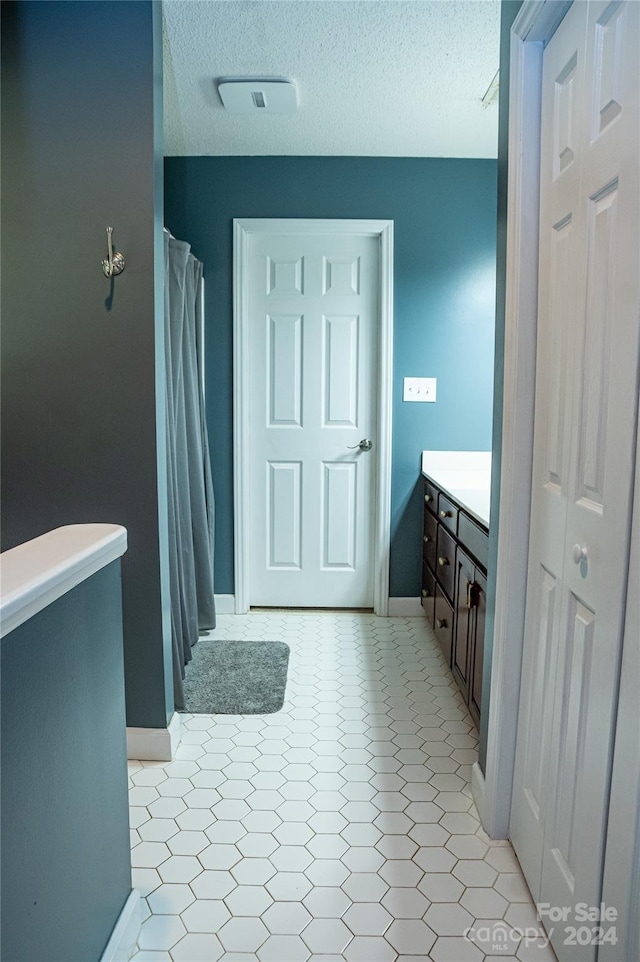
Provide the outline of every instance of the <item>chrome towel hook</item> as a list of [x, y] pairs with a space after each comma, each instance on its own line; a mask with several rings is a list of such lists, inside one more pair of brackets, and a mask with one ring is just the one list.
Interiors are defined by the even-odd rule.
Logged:
[[107, 237], [107, 243], [108, 257], [102, 260], [102, 268], [104, 275], [108, 278], [118, 275], [124, 270], [125, 266], [124, 256], [120, 252], [114, 251], [112, 241], [113, 227], [106, 227]]

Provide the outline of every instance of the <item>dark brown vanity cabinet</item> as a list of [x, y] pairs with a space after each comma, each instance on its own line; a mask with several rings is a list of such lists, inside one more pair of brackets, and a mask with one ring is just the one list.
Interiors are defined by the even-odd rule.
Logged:
[[486, 599], [486, 570], [488, 547], [488, 530], [465, 512], [464, 506], [439, 490], [430, 479], [424, 479], [423, 558], [422, 563], [422, 605], [445, 657], [460, 688], [474, 720], [479, 725], [481, 699]]

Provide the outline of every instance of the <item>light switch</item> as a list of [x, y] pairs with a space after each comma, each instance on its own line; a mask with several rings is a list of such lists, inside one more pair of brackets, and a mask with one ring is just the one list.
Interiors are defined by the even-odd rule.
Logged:
[[403, 381], [403, 400], [414, 402], [436, 402], [436, 395], [437, 379], [424, 377], [405, 377]]

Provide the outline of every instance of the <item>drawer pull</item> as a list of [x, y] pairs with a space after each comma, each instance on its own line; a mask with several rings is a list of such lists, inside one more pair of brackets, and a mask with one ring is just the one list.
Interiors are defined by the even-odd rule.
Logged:
[[424, 497], [425, 503], [429, 503], [433, 500], [433, 496], [429, 494], [425, 494]]
[[422, 588], [422, 596], [423, 598], [427, 598], [430, 597], [430, 593], [429, 593], [428, 589], [424, 588], [423, 590]]
[[432, 539], [431, 538], [431, 537], [427, 535], [423, 535], [423, 542], [426, 543], [430, 543]]
[[475, 582], [467, 581], [466, 600], [466, 607], [470, 609], [478, 607], [481, 590], [480, 586]]
[[444, 567], [450, 565], [450, 562], [448, 558], [441, 556], [439, 557], [438, 558], [438, 565], [442, 567]]
[[436, 619], [436, 627], [439, 629], [446, 629], [448, 626], [446, 619]]
[[446, 510], [442, 510], [438, 513], [440, 513], [440, 517], [445, 518], [452, 517], [453, 515], [452, 511]]

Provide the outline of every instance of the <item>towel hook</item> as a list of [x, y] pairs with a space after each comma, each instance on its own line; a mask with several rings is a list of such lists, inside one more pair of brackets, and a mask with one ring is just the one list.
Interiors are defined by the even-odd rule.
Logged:
[[114, 251], [112, 241], [113, 227], [106, 227], [107, 237], [107, 245], [108, 257], [102, 260], [102, 268], [104, 275], [108, 278], [118, 275], [124, 270], [125, 266], [124, 256], [120, 252]]

